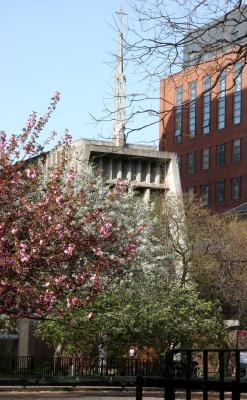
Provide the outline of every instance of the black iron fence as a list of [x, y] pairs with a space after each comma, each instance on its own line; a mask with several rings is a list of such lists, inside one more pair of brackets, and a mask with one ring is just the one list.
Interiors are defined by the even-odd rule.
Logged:
[[174, 400], [176, 396], [176, 390], [186, 390], [186, 400], [190, 400], [192, 391], [202, 391], [204, 400], [208, 400], [208, 393], [212, 391], [218, 391], [220, 400], [224, 399], [226, 392], [232, 392], [232, 400], [239, 400], [241, 393], [247, 392], [247, 349], [190, 349], [186, 350], [176, 349], [166, 353], [165, 357], [159, 359], [147, 360], [132, 358], [87, 358], [65, 357], [44, 358], [0, 356], [0, 386], [12, 382], [25, 382], [25, 384], [55, 384], [59, 383], [76, 385], [91, 384], [98, 385], [101, 381], [106, 385], [118, 384], [128, 385], [131, 381], [136, 387], [136, 400], [142, 400], [143, 387], [155, 387], [164, 389], [166, 400]]
[[164, 363], [160, 360], [147, 360], [128, 358], [87, 358], [65, 357], [42, 358], [21, 356], [19, 357], [1, 355], [0, 358], [0, 377], [19, 377], [23, 376], [42, 377], [97, 377], [124, 376], [134, 377], [138, 375], [151, 376], [159, 376], [163, 375]]
[[224, 400], [226, 393], [231, 392], [233, 400], [240, 400], [240, 393], [247, 393], [247, 349], [179, 349], [169, 351], [166, 355], [165, 359], [163, 376], [145, 376], [140, 374], [137, 378], [136, 387], [136, 400], [142, 400], [142, 395], [143, 387], [156, 387], [163, 388], [165, 392], [165, 400], [175, 400], [177, 390], [184, 390], [186, 394], [186, 400], [191, 400], [191, 393], [195, 391], [201, 391], [203, 395], [203, 400], [208, 400], [208, 394], [211, 392], [219, 392], [219, 400]]

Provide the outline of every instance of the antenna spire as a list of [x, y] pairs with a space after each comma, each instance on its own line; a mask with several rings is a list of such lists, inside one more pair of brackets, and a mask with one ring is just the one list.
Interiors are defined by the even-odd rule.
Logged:
[[126, 78], [124, 74], [123, 57], [123, 17], [128, 14], [125, 14], [121, 6], [119, 11], [115, 11], [119, 19], [119, 35], [118, 50], [117, 65], [115, 79], [114, 97], [115, 99], [115, 113], [113, 131], [113, 138], [117, 146], [123, 146], [125, 143], [125, 131], [124, 112], [125, 86]]

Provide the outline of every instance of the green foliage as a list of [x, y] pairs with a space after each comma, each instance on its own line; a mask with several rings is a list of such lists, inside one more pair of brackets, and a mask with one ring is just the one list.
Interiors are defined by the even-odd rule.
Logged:
[[1, 334], [5, 334], [16, 333], [18, 330], [18, 324], [17, 320], [12, 319], [8, 316], [4, 314], [0, 315], [0, 332]]
[[68, 315], [69, 321], [67, 326], [55, 321], [47, 322], [43, 325], [39, 325], [39, 334], [49, 342], [53, 339], [54, 343], [63, 342], [65, 350], [69, 353], [77, 353], [81, 354], [97, 352], [100, 345], [107, 348], [109, 355], [117, 356], [126, 355], [129, 347], [134, 344], [139, 350], [152, 349], [154, 354], [160, 355], [172, 346], [180, 345], [184, 347], [195, 346], [203, 347], [219, 345], [224, 339], [224, 329], [220, 309], [211, 302], [200, 299], [197, 292], [193, 286], [184, 287], [176, 283], [169, 283], [167, 279], [157, 279], [149, 274], [145, 276], [138, 273], [132, 275], [131, 280], [127, 279], [119, 285], [112, 289], [105, 292], [98, 296], [91, 308], [93, 314], [91, 318], [87, 318], [89, 309], [77, 310], [77, 314]]

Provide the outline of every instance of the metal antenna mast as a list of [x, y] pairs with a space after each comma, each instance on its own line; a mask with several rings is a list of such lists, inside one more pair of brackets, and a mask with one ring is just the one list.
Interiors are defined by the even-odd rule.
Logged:
[[123, 61], [123, 17], [128, 14], [125, 14], [121, 6], [119, 10], [115, 13], [119, 16], [119, 39], [118, 50], [117, 65], [115, 79], [115, 88], [114, 92], [115, 104], [115, 112], [113, 130], [113, 138], [117, 146], [123, 146], [125, 143], [125, 131], [124, 112], [125, 86], [126, 78], [124, 74]]

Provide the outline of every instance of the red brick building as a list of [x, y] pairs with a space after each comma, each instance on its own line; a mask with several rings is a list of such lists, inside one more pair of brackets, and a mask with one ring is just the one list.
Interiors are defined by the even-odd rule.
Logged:
[[247, 202], [247, 73], [246, 56], [247, 18], [247, 5], [240, 10], [235, 10], [195, 31], [191, 31], [184, 42], [184, 69], [162, 80], [160, 88], [160, 109], [161, 113], [160, 132], [160, 150], [176, 152], [180, 168], [181, 181], [183, 191], [203, 198], [204, 204], [216, 210], [221, 212], [235, 208]]
[[[177, 153], [181, 177], [182, 189], [191, 195], [202, 196], [205, 205], [209, 206], [218, 211], [224, 211], [232, 209], [247, 201], [247, 66], [241, 61], [232, 63], [234, 55], [229, 49], [225, 54], [209, 58], [194, 65], [189, 65], [179, 72], [161, 80], [160, 107], [161, 114], [160, 133], [160, 150], [172, 151]], [[222, 66], [232, 64], [232, 65], [222, 69]]]

